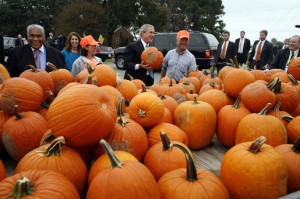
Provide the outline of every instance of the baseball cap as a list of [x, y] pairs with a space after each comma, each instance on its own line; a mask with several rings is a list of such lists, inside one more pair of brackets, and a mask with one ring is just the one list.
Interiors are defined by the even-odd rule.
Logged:
[[93, 35], [90, 35], [83, 37], [80, 42], [81, 47], [83, 48], [87, 46], [88, 45], [95, 45], [100, 43], [96, 41], [95, 41], [93, 37], [91, 36]]
[[177, 34], [177, 38], [182, 39], [180, 38], [185, 38], [189, 39], [190, 35], [190, 33], [188, 31], [184, 30], [180, 30]]

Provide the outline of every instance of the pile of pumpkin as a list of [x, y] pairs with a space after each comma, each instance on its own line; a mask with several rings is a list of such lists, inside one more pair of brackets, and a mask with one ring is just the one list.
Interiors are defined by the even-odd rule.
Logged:
[[[299, 68], [300, 58], [293, 60], [290, 66], [290, 75], [278, 69], [265, 72], [257, 70], [248, 71], [227, 66], [222, 69], [217, 77], [202, 71], [191, 71], [188, 77], [181, 79], [178, 84], [170, 77], [162, 78], [160, 82], [147, 89], [141, 80], [121, 80], [110, 66], [103, 64], [85, 69], [74, 78], [66, 69], [57, 69], [51, 63], [47, 64], [54, 69], [49, 73], [32, 67], [18, 77], [10, 78], [5, 68], [0, 66], [1, 81], [0, 116], [0, 152], [5, 150], [18, 164], [14, 175], [6, 178], [3, 166], [0, 161], [0, 198], [20, 198], [30, 195], [40, 198], [75, 198], [85, 197], [89, 199], [108, 198], [265, 198], [275, 198], [300, 189], [300, 140], [296, 141], [300, 134], [300, 101]], [[225, 154], [220, 171], [220, 178], [209, 172], [201, 169], [196, 169], [190, 149], [197, 150], [204, 148], [212, 142], [215, 132], [221, 143], [231, 149]]]

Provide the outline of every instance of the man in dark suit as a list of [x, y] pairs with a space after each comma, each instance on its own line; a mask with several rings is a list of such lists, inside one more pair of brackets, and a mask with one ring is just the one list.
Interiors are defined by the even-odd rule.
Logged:
[[0, 33], [0, 64], [5, 64], [4, 57], [4, 39], [2, 35], [2, 33]]
[[149, 24], [145, 24], [140, 28], [140, 32], [141, 38], [134, 42], [127, 45], [124, 54], [125, 59], [124, 60], [124, 66], [126, 70], [124, 77], [124, 79], [130, 79], [130, 75], [131, 76], [135, 79], [139, 79], [143, 81], [146, 85], [147, 86], [151, 86], [154, 82], [154, 74], [152, 68], [148, 65], [143, 64], [141, 61], [141, 56], [142, 52], [146, 49], [153, 40], [154, 38], [154, 27]]
[[245, 64], [247, 60], [248, 53], [250, 49], [250, 40], [244, 37], [245, 35], [245, 31], [241, 31], [240, 34], [240, 38], [238, 39], [236, 39], [235, 43], [237, 55], [237, 57], [239, 65]]
[[24, 45], [24, 41], [22, 39], [22, 35], [20, 34], [18, 34], [17, 39], [15, 41], [15, 46], [23, 46]]
[[45, 39], [45, 32], [42, 26], [36, 24], [32, 24], [27, 27], [28, 43], [27, 45], [16, 47], [9, 51], [7, 63], [6, 67], [12, 77], [16, 77], [20, 75], [25, 70], [27, 65], [34, 65], [36, 68], [48, 71], [52, 70], [46, 66], [46, 62], [50, 62], [54, 64], [58, 68], [65, 68], [66, 66], [64, 56], [57, 50], [51, 47], [44, 45]]
[[272, 43], [266, 40], [267, 34], [269, 33], [265, 30], [261, 30], [263, 31], [260, 31], [260, 40], [255, 41], [252, 49], [251, 54], [249, 58], [250, 68], [253, 69], [258, 69], [263, 70], [268, 68], [268, 67], [271, 63], [273, 59], [273, 47]]
[[296, 36], [291, 37], [288, 44], [288, 47], [284, 49], [279, 50], [271, 64], [268, 68], [268, 69], [272, 69], [276, 68], [281, 69], [287, 71], [289, 62], [293, 59], [297, 57], [300, 57], [300, 36], [296, 35]]
[[230, 33], [227, 31], [226, 30], [223, 34], [223, 42], [219, 43], [218, 46], [215, 58], [215, 60], [218, 73], [227, 63], [230, 63], [230, 59], [231, 59], [237, 64], [236, 48], [234, 43], [230, 41], [229, 42]]

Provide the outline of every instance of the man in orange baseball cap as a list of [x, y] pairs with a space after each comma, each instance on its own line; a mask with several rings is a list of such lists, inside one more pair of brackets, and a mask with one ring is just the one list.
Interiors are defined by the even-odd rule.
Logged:
[[185, 30], [182, 30], [177, 33], [177, 38], [182, 39], [182, 38], [186, 38], [189, 39], [190, 35], [190, 33], [189, 32]]

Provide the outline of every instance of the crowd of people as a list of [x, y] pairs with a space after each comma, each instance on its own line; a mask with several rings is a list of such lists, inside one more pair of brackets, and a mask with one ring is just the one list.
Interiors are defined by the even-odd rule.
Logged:
[[[66, 39], [64, 50], [60, 51], [46, 44], [51, 42], [53, 35], [51, 32], [47, 40], [45, 36], [45, 31], [43, 27], [37, 24], [32, 24], [27, 27], [27, 34], [28, 44], [24, 44], [21, 34], [17, 36], [16, 43], [17, 47], [9, 51], [7, 63], [4, 63], [4, 58], [0, 58], [0, 62], [4, 64], [12, 77], [16, 77], [26, 70], [26, 65], [33, 65], [40, 69], [48, 71], [52, 70], [46, 64], [46, 62], [51, 62], [58, 68], [65, 68], [69, 70], [74, 77], [89, 65], [92, 67], [102, 63], [101, 59], [95, 56], [96, 52], [96, 45], [99, 43], [90, 35], [85, 35], [81, 38], [79, 34], [75, 32], [71, 32]], [[248, 64], [251, 69], [270, 70], [268, 69], [279, 68], [288, 71], [288, 65], [291, 60], [300, 56], [299, 50], [300, 44], [300, 37], [296, 35], [285, 41], [281, 49], [275, 54], [273, 48], [272, 43], [266, 40], [268, 33], [265, 29], [259, 32], [259, 40], [255, 41], [249, 54], [251, 46], [249, 39], [245, 38], [245, 31], [240, 31], [240, 37], [233, 42], [229, 41], [230, 36], [230, 32], [226, 31], [223, 34], [223, 41], [218, 44], [217, 51], [214, 56], [215, 60], [211, 65], [216, 67], [218, 71], [232, 61], [236, 65]], [[144, 50], [150, 46], [155, 36], [155, 30], [153, 25], [145, 24], [140, 29], [140, 38], [136, 41], [127, 45], [125, 49], [124, 61], [124, 66], [126, 70], [124, 78], [127, 79], [133, 78], [142, 80], [147, 86], [151, 86], [154, 82], [154, 75], [153, 71], [149, 65], [141, 62], [141, 55]], [[180, 30], [177, 34], [176, 41], [177, 47], [171, 50], [165, 55], [162, 66], [161, 78], [165, 76], [171, 77], [178, 82], [182, 78], [187, 76], [189, 71], [196, 70], [197, 67], [194, 55], [188, 49], [190, 35], [188, 31], [184, 30]]]

